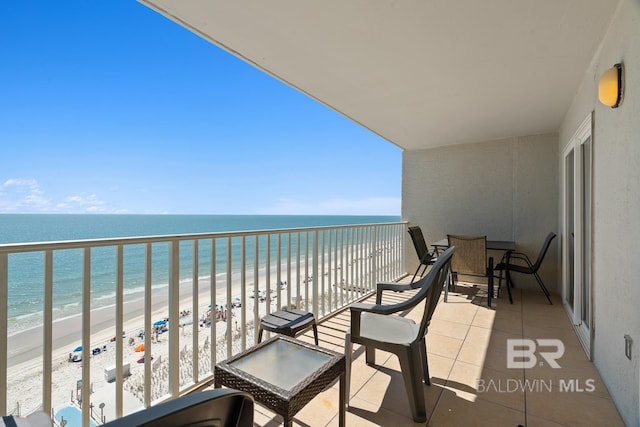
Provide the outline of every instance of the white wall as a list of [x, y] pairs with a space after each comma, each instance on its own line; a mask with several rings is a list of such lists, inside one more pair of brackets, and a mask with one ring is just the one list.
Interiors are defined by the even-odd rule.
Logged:
[[[594, 317], [593, 359], [625, 422], [632, 427], [640, 425], [639, 391], [640, 325], [640, 0], [622, 0], [601, 47], [585, 77], [559, 131], [560, 153], [566, 145], [582, 120], [593, 112], [593, 252], [593, 295]], [[613, 109], [600, 105], [597, 101], [597, 81], [602, 72], [621, 60], [625, 66], [626, 82], [625, 98], [619, 108]], [[634, 340], [633, 356], [631, 361], [624, 356], [624, 334], [629, 334]]]
[[[499, 140], [413, 151], [404, 151], [403, 156], [402, 199], [402, 219], [421, 227], [428, 243], [444, 238], [448, 234], [474, 234], [487, 235], [488, 240], [515, 240], [519, 249], [535, 259], [548, 232], [557, 230], [558, 208], [558, 139], [557, 134], [507, 138]], [[540, 272], [546, 285], [553, 290], [557, 283], [557, 249], [553, 244]], [[517, 285], [537, 286], [533, 277], [514, 275]], [[407, 271], [414, 271], [418, 257], [409, 255]], [[415, 254], [409, 238], [408, 254]]]

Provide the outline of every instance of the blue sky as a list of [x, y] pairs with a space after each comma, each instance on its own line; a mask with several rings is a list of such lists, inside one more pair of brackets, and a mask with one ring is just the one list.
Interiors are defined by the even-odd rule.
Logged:
[[400, 215], [401, 149], [225, 52], [133, 0], [38, 0], [0, 3], [0, 213], [267, 214], [353, 214]]

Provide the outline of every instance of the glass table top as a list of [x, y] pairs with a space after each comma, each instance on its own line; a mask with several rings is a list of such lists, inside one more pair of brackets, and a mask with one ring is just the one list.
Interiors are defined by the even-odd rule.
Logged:
[[284, 340], [279, 339], [229, 364], [265, 382], [267, 382], [288, 391], [333, 358], [331, 355], [292, 343]]

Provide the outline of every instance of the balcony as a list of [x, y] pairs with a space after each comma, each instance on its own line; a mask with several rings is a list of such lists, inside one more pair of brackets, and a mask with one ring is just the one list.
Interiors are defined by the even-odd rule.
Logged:
[[213, 378], [213, 365], [251, 346], [258, 340], [255, 326], [263, 316], [282, 307], [296, 307], [313, 312], [320, 321], [371, 293], [378, 281], [394, 280], [404, 275], [405, 222], [324, 227], [38, 243], [0, 244], [0, 391], [0, 414], [26, 414], [41, 408], [61, 423], [63, 417], [80, 417], [83, 425], [98, 424], [185, 394], [209, 384]]
[[[486, 307], [486, 286], [467, 283], [459, 285], [445, 303], [441, 300], [436, 308], [427, 337], [427, 348], [432, 384], [424, 387], [429, 426], [546, 426], [624, 426], [613, 402], [595, 367], [586, 357], [559, 299], [554, 295], [553, 305], [549, 305], [541, 292], [514, 289], [514, 305], [509, 304], [506, 294], [492, 303], [493, 310]], [[390, 354], [378, 351], [376, 357], [377, 368], [366, 366], [363, 349], [354, 344], [350, 407], [346, 414], [346, 424], [352, 426], [418, 426], [412, 419], [397, 358]], [[536, 366], [528, 369], [507, 369], [507, 340], [518, 338], [538, 339], [545, 338], [560, 339], [566, 350], [558, 360], [560, 369], [553, 369], [538, 352]], [[337, 426], [338, 383], [323, 392], [297, 414], [294, 426]], [[347, 309], [319, 324], [320, 346], [343, 352], [345, 333], [351, 321]], [[261, 426], [273, 426], [283, 422], [281, 418], [257, 404], [254, 423]], [[382, 303], [394, 303], [408, 295], [391, 293], [385, 296]], [[418, 320], [423, 308], [419, 305], [406, 315]], [[308, 333], [299, 338], [310, 343], [314, 342], [312, 334]]]
[[[314, 312], [319, 320], [320, 346], [342, 352], [349, 323], [348, 304], [372, 298], [376, 283], [404, 277], [406, 223], [394, 223], [247, 232], [11, 245], [0, 245], [0, 335], [4, 343], [0, 356], [0, 412], [26, 414], [40, 407], [55, 417], [60, 407], [72, 408], [85, 425], [93, 425], [210, 386], [214, 364], [253, 345], [257, 337], [256, 325], [260, 317], [283, 306], [296, 306]], [[548, 306], [542, 294], [516, 288], [513, 306], [502, 297], [488, 310], [483, 285], [462, 282], [436, 310], [426, 341], [433, 384], [426, 388], [428, 425], [473, 425], [624, 425], [594, 365], [587, 359], [559, 300]], [[375, 369], [364, 364], [364, 351], [355, 344], [348, 425], [413, 425], [397, 359], [379, 352]], [[10, 332], [14, 326], [10, 308], [17, 284], [26, 277], [42, 283], [42, 326], [30, 329], [21, 344]], [[507, 339], [560, 339], [565, 351], [558, 360], [561, 370], [546, 363], [519, 369], [507, 369]], [[297, 425], [337, 425], [338, 384], [332, 385], [297, 414]], [[81, 311], [75, 316], [55, 318], [59, 303], [52, 290], [76, 270]], [[106, 281], [114, 290], [114, 300], [102, 305], [91, 296], [94, 288]], [[257, 425], [276, 425], [283, 420], [257, 404], [254, 417]], [[139, 294], [125, 295], [125, 282], [140, 280]], [[68, 361], [66, 352], [76, 346], [83, 347], [74, 355], [84, 362]], [[407, 298], [407, 294], [385, 294], [385, 304]], [[406, 315], [419, 317], [420, 305]], [[545, 363], [542, 347], [534, 356]], [[312, 343], [310, 332], [299, 338]], [[171, 327], [171, 319], [180, 319], [178, 327]], [[140, 345], [151, 351], [135, 352]], [[106, 345], [107, 351], [92, 354]]]

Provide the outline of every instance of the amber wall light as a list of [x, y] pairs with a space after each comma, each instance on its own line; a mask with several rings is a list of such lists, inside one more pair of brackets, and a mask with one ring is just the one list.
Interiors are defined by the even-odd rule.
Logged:
[[600, 77], [598, 87], [599, 100], [602, 104], [616, 109], [622, 101], [624, 88], [624, 71], [622, 63], [618, 63], [611, 68], [605, 71]]

